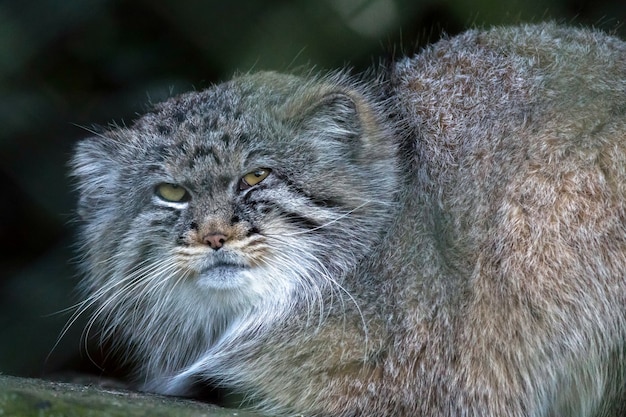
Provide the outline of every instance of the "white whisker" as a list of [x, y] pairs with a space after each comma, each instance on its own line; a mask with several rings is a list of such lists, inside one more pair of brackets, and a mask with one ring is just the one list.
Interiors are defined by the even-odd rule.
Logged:
[[327, 227], [349, 216], [358, 210], [362, 208], [371, 203], [371, 202], [367, 201], [347, 212], [342, 214], [335, 218], [323, 224], [313, 228], [285, 234], [282, 234], [282, 236], [289, 237], [314, 232]]

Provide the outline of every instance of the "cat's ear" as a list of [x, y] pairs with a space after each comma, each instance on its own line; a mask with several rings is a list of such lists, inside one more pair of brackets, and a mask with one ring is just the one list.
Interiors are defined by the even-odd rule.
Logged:
[[119, 174], [118, 163], [114, 157], [115, 153], [115, 142], [108, 138], [101, 136], [81, 140], [75, 147], [74, 154], [70, 162], [71, 174], [75, 182], [76, 188], [79, 194], [78, 213], [81, 218], [86, 218], [98, 207], [104, 207], [103, 202], [112, 197], [115, 185], [119, 183], [117, 178]]
[[305, 123], [316, 130], [325, 132], [329, 136], [346, 139], [352, 139], [358, 137], [362, 132], [362, 122], [355, 99], [346, 92], [329, 92], [318, 100], [309, 111], [308, 118]]
[[310, 95], [299, 107], [294, 114], [295, 119], [300, 130], [306, 133], [310, 133], [316, 136], [347, 142], [351, 142], [363, 136], [364, 131], [367, 127], [364, 119], [362, 99], [356, 95], [346, 91], [338, 90], [332, 90]]

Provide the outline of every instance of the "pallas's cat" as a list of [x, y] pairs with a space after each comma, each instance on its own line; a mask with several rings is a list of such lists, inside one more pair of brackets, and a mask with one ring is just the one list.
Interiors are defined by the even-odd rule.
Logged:
[[468, 32], [439, 42], [372, 75], [353, 78], [344, 72], [323, 76], [294, 76], [267, 72], [245, 75], [203, 91], [187, 93], [159, 104], [129, 127], [113, 128], [79, 143], [72, 164], [80, 196], [85, 302], [102, 334], [136, 365], [139, 389], [175, 395], [190, 395], [207, 381], [243, 392], [252, 403], [273, 413], [333, 416], [618, 416], [625, 412], [626, 254], [626, 43], [599, 32], [544, 24]]

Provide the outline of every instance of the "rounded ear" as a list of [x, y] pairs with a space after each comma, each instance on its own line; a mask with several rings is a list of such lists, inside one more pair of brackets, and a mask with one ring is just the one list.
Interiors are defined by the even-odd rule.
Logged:
[[296, 121], [297, 127], [306, 133], [308, 132], [331, 139], [350, 141], [361, 136], [363, 132], [363, 122], [356, 99], [348, 92], [337, 90], [331, 90], [308, 96], [295, 108], [290, 109]]
[[352, 97], [344, 93], [337, 92], [333, 92], [324, 96], [316, 105], [312, 110], [309, 122], [315, 124], [318, 130], [320, 129], [330, 135], [345, 138], [352, 138], [360, 135], [362, 130], [362, 122], [355, 102]]
[[75, 181], [77, 191], [79, 192], [78, 211], [79, 216], [84, 219], [97, 207], [102, 207], [102, 201], [112, 194], [119, 175], [118, 163], [114, 157], [115, 151], [114, 140], [99, 136], [82, 140], [76, 145], [73, 157], [70, 162], [71, 174]]

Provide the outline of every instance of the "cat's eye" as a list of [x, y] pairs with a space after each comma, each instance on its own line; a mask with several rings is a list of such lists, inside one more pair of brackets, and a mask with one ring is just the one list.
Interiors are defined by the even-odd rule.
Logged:
[[176, 184], [166, 183], [161, 183], [156, 187], [155, 192], [158, 197], [163, 200], [169, 202], [174, 202], [179, 203], [187, 201], [189, 198], [189, 194], [185, 188], [181, 186]]
[[266, 168], [260, 168], [249, 173], [242, 177], [239, 186], [239, 190], [244, 190], [252, 187], [258, 184], [268, 177], [272, 169]]

